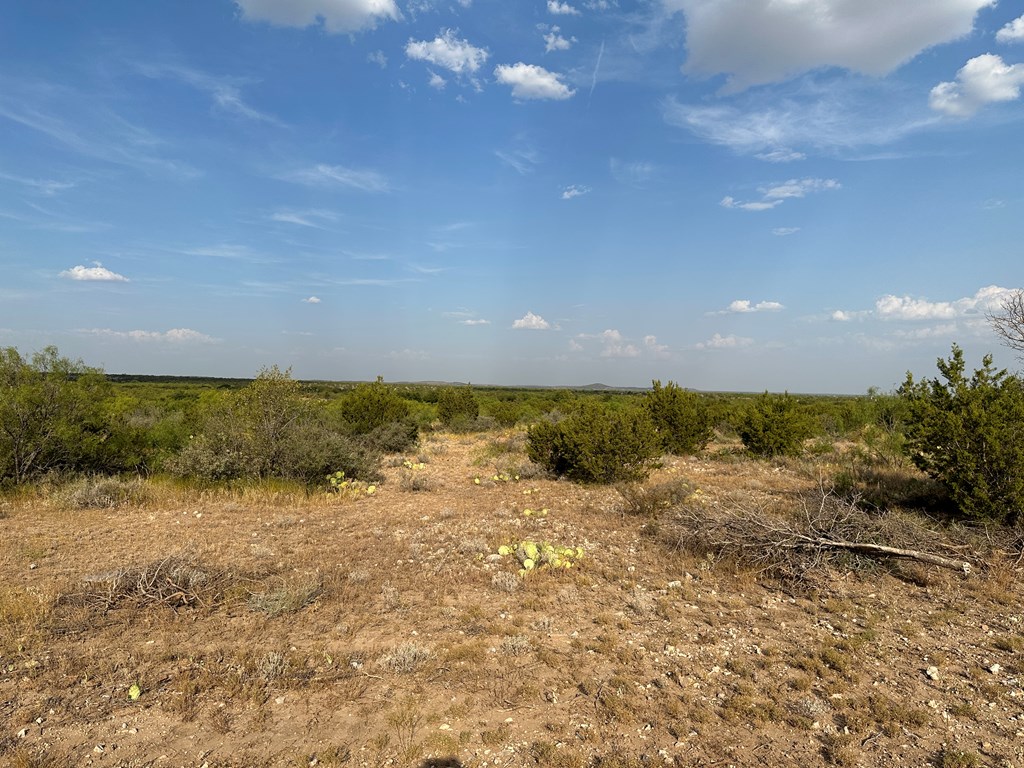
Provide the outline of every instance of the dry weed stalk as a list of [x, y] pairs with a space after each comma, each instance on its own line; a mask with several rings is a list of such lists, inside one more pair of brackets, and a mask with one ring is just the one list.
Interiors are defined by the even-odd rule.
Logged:
[[[728, 501], [715, 505], [684, 505], [676, 510], [679, 543], [689, 549], [735, 559], [764, 572], [771, 572], [788, 579], [801, 580], [832, 562], [842, 553], [873, 559], [890, 558], [910, 559], [970, 574], [973, 568], [958, 549], [942, 541], [942, 534], [909, 517], [893, 513], [872, 514], [822, 488], [816, 503], [805, 501], [799, 513], [787, 518], [761, 507], [753, 508]], [[929, 551], [940, 547], [955, 556], [949, 557]]]

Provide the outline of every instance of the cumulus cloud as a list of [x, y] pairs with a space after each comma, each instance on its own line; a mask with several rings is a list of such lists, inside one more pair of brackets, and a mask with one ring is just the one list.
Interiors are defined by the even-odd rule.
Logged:
[[945, 320], [999, 310], [1004, 301], [1011, 296], [1014, 290], [993, 285], [980, 288], [973, 296], [961, 298], [953, 301], [932, 301], [905, 296], [884, 295], [875, 302], [875, 312], [878, 317], [885, 320]]
[[561, 195], [561, 199], [566, 200], [587, 194], [591, 191], [590, 187], [583, 185], [570, 185], [564, 189]]
[[540, 316], [535, 314], [530, 310], [521, 318], [514, 321], [512, 327], [515, 329], [546, 330], [551, 327], [550, 323]]
[[316, 296], [311, 296], [302, 300], [302, 302], [310, 304], [317, 304], [321, 303], [321, 299]]
[[802, 198], [812, 193], [840, 189], [842, 184], [833, 179], [806, 178], [802, 179], [792, 179], [766, 187], [762, 187], [758, 190], [762, 195], [761, 201], [741, 202], [730, 196], [725, 197], [719, 202], [722, 207], [756, 211], [770, 210], [780, 205], [787, 199]]
[[81, 265], [76, 266], [58, 273], [60, 277], [77, 281], [129, 282], [128, 278], [112, 271], [95, 262], [93, 267], [88, 267]]
[[408, 58], [427, 62], [446, 69], [458, 75], [473, 75], [489, 57], [489, 52], [485, 49], [474, 46], [464, 39], [459, 39], [453, 29], [443, 29], [433, 41], [415, 41], [410, 38], [404, 50]]
[[659, 357], [665, 356], [669, 351], [669, 347], [666, 345], [658, 343], [656, 336], [652, 335], [646, 335], [643, 340], [644, 346], [649, 352]]
[[577, 92], [560, 81], [561, 74], [551, 72], [539, 66], [519, 62], [513, 65], [500, 65], [493, 71], [498, 82], [512, 86], [512, 96], [518, 100], [566, 100]]
[[1024, 42], [1024, 16], [1021, 16], [1005, 24], [996, 34], [996, 40], [1001, 43], [1007, 43]]
[[547, 5], [548, 12], [554, 15], [582, 15], [579, 10], [565, 2], [559, 2], [559, 0], [548, 0]]
[[355, 169], [338, 165], [318, 164], [313, 167], [290, 172], [281, 176], [283, 180], [310, 186], [341, 186], [348, 187], [362, 191], [379, 193], [388, 191], [390, 187], [387, 178], [377, 171], [366, 169]]
[[1019, 98], [1021, 87], [1024, 83], [1024, 64], [1007, 65], [999, 55], [983, 54], [969, 60], [957, 73], [955, 81], [938, 83], [930, 92], [929, 103], [932, 109], [953, 117], [968, 118], [988, 103], [1013, 101]]
[[873, 76], [885, 76], [929, 47], [965, 36], [972, 30], [977, 11], [995, 4], [995, 0], [902, 0], [898, 4], [881, 0], [804, 0], [781, 2], [774, 0], [662, 0], [669, 10], [682, 10], [686, 17], [686, 44], [688, 55], [683, 72], [693, 75], [727, 74], [727, 88], [734, 91], [760, 84], [781, 81], [808, 71], [832, 65]]
[[402, 17], [394, 0], [235, 0], [242, 12], [243, 18], [252, 21], [264, 21], [281, 26], [304, 27], [321, 24], [326, 31], [333, 33], [347, 33], [375, 27], [378, 21], [388, 19], [397, 20]]
[[708, 349], [733, 349], [746, 347], [753, 344], [753, 339], [734, 335], [723, 336], [719, 333], [715, 333], [710, 340], [696, 344], [696, 348], [701, 350]]
[[726, 309], [715, 314], [738, 313], [747, 313], [771, 311], [779, 311], [784, 309], [784, 305], [775, 301], [762, 301], [755, 304], [751, 300], [735, 300], [730, 303]]
[[634, 358], [640, 356], [640, 350], [634, 345], [626, 341], [618, 330], [612, 329], [607, 329], [600, 334], [599, 337], [603, 345], [600, 354], [603, 357], [614, 358]]
[[431, 72], [430, 77], [428, 82], [429, 86], [438, 90], [443, 90], [447, 84], [447, 81], [437, 73]]
[[120, 331], [109, 329], [84, 329], [79, 332], [90, 335], [115, 339], [122, 339], [140, 342], [181, 344], [192, 343], [215, 343], [217, 339], [195, 330], [187, 328], [175, 328], [164, 332], [140, 330]]
[[576, 37], [566, 38], [561, 36], [559, 26], [552, 26], [548, 32], [542, 36], [545, 42], [545, 53], [562, 50], [569, 50], [573, 43], [577, 42]]

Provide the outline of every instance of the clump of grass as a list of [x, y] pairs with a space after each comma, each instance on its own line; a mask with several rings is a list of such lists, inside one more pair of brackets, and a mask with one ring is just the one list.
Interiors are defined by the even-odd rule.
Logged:
[[501, 652], [507, 655], [516, 656], [520, 656], [529, 653], [532, 647], [531, 643], [527, 637], [522, 635], [515, 635], [513, 636], [506, 636], [502, 641], [500, 648]]
[[379, 662], [382, 667], [389, 671], [401, 674], [410, 674], [431, 658], [431, 653], [429, 649], [415, 642], [411, 642], [397, 647], [383, 656]]
[[255, 669], [258, 675], [268, 682], [278, 679], [284, 674], [287, 668], [287, 661], [283, 653], [275, 651], [269, 651], [260, 657], [255, 664]]
[[492, 586], [503, 592], [512, 593], [519, 589], [521, 585], [521, 579], [511, 572], [503, 571], [493, 575], [491, 580]]
[[278, 587], [262, 593], [251, 594], [248, 604], [251, 611], [264, 613], [270, 617], [275, 617], [283, 614], [297, 611], [313, 603], [323, 593], [323, 582], [319, 576], [308, 576], [296, 580], [284, 582]]
[[54, 494], [55, 500], [62, 505], [74, 509], [113, 509], [129, 506], [137, 506], [146, 502], [150, 496], [149, 490], [145, 482], [140, 478], [123, 479], [116, 477], [84, 477], [58, 488]]
[[983, 764], [977, 753], [957, 750], [947, 747], [943, 747], [938, 754], [936, 761], [937, 768], [975, 768]]

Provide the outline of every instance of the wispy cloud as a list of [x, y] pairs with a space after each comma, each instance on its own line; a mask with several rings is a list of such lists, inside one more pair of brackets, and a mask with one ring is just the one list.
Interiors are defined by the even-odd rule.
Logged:
[[46, 196], [53, 196], [60, 192], [73, 188], [77, 185], [74, 182], [27, 178], [11, 174], [0, 172], [0, 179], [13, 182], [28, 188], [34, 192]]
[[325, 229], [323, 221], [332, 222], [338, 220], [338, 215], [331, 211], [320, 209], [313, 209], [304, 211], [284, 210], [276, 211], [270, 215], [270, 219], [277, 222], [288, 223], [311, 228]]
[[567, 200], [587, 194], [592, 191], [591, 187], [583, 185], [571, 185], [564, 188], [561, 194], [561, 199]]
[[762, 195], [762, 200], [743, 202], [737, 200], [731, 196], [726, 196], [720, 201], [720, 205], [727, 208], [735, 208], [752, 211], [759, 211], [770, 210], [782, 204], [785, 200], [805, 197], [812, 193], [841, 189], [841, 184], [833, 179], [805, 178], [803, 179], [793, 179], [766, 187], [758, 188]]
[[373, 28], [381, 21], [402, 19], [402, 15], [394, 0], [234, 0], [242, 11], [243, 18], [250, 21], [265, 21], [276, 25], [294, 27], [322, 26], [329, 33], [350, 33]]
[[800, 231], [800, 227], [779, 227], [772, 229], [772, 234], [776, 236], [787, 236], [792, 235]]
[[301, 300], [303, 303], [312, 304], [321, 304], [321, 299], [314, 295], [315, 296], [310, 296]]
[[723, 349], [735, 349], [747, 347], [753, 345], [753, 339], [732, 334], [726, 336], [716, 333], [709, 340], [696, 344], [696, 349], [700, 350]]
[[540, 157], [536, 150], [529, 148], [521, 148], [509, 150], [495, 150], [494, 154], [503, 162], [515, 170], [522, 175], [526, 175], [533, 172], [540, 161]]
[[170, 63], [157, 64], [149, 62], [137, 64], [138, 72], [151, 79], [172, 79], [185, 84], [208, 95], [218, 109], [226, 113], [250, 120], [279, 126], [284, 125], [280, 120], [249, 105], [242, 97], [240, 86], [251, 81], [244, 79], [212, 75], [192, 68]]
[[373, 193], [381, 193], [390, 191], [389, 181], [383, 174], [371, 169], [355, 169], [340, 165], [318, 164], [311, 167], [291, 171], [278, 176], [283, 180], [310, 186], [342, 186]]
[[142, 330], [120, 331], [109, 329], [79, 329], [78, 333], [113, 339], [120, 339], [146, 343], [158, 343], [181, 344], [200, 343], [204, 344], [215, 343], [219, 340], [211, 336], [189, 328], [177, 328], [162, 332]]
[[609, 161], [609, 169], [613, 178], [620, 183], [635, 187], [642, 187], [653, 178], [656, 169], [652, 163], [644, 161], [623, 161], [613, 157]]

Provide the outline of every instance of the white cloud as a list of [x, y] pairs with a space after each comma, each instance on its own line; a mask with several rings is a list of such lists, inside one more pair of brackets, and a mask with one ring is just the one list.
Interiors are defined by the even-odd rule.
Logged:
[[753, 344], [753, 339], [733, 335], [723, 336], [716, 332], [709, 341], [698, 343], [696, 349], [735, 349], [749, 346]]
[[139, 71], [148, 78], [173, 78], [207, 94], [219, 109], [251, 120], [278, 125], [283, 124], [278, 119], [251, 106], [245, 102], [238, 86], [241, 81], [236, 78], [215, 76], [201, 71], [178, 65], [145, 63], [138, 66]]
[[488, 320], [484, 319], [479, 319], [469, 318], [458, 321], [462, 324], [469, 326], [476, 326], [489, 325], [492, 323]]
[[310, 304], [317, 304], [321, 303], [321, 299], [316, 296], [311, 296], [302, 300], [302, 302]]
[[954, 117], [970, 117], [986, 104], [1016, 100], [1024, 83], [1024, 64], [1007, 65], [999, 55], [983, 54], [969, 60], [958, 72], [955, 81], [938, 83], [930, 92], [929, 103], [932, 109]]
[[592, 190], [589, 186], [581, 185], [571, 185], [564, 188], [564, 189], [561, 195], [561, 199], [566, 200], [587, 194]]
[[402, 17], [394, 0], [234, 0], [242, 10], [243, 17], [252, 21], [265, 21], [282, 26], [303, 27], [321, 24], [326, 31], [333, 33], [346, 33], [374, 27], [378, 21], [386, 19], [397, 20]]
[[539, 66], [519, 62], [513, 65], [499, 65], [494, 71], [495, 76], [500, 83], [512, 86], [512, 94], [515, 99], [522, 100], [564, 100], [573, 96], [576, 91], [562, 83], [559, 74], [551, 72]]
[[1021, 16], [1009, 22], [996, 33], [996, 40], [1001, 43], [1005, 43], [1024, 42], [1024, 16]]
[[582, 15], [579, 10], [565, 2], [559, 2], [559, 0], [548, 0], [547, 5], [548, 12], [554, 15]]
[[490, 55], [486, 49], [475, 47], [466, 40], [457, 38], [455, 30], [443, 29], [433, 41], [415, 41], [410, 38], [404, 50], [408, 58], [428, 62], [444, 68], [458, 75], [475, 73]]
[[958, 331], [958, 325], [955, 323], [947, 323], [941, 325], [922, 328], [894, 330], [892, 335], [896, 338], [913, 341], [937, 338], [952, 338]]
[[719, 203], [722, 207], [731, 208], [739, 208], [744, 210], [757, 211], [771, 210], [782, 203], [782, 200], [751, 202], [741, 202], [730, 196], [725, 196]]
[[800, 227], [777, 227], [772, 230], [772, 234], [776, 236], [788, 236], [796, 233], [800, 231]]
[[643, 342], [646, 349], [657, 357], [662, 357], [667, 356], [670, 348], [666, 345], [658, 343], [655, 335], [648, 335], [644, 337]]
[[803, 179], [792, 179], [759, 189], [764, 199], [760, 201], [741, 202], [730, 196], [726, 196], [720, 201], [720, 205], [727, 208], [737, 208], [753, 211], [761, 211], [773, 209], [788, 199], [802, 198], [811, 193], [841, 189], [841, 184], [833, 179], [805, 178]]
[[838, 322], [849, 322], [856, 319], [858, 313], [841, 310], [834, 310], [830, 316], [831, 319]]
[[568, 39], [561, 37], [559, 26], [552, 26], [548, 32], [542, 36], [545, 42], [545, 53], [562, 50], [569, 50], [574, 42], [578, 42], [575, 37]]
[[788, 148], [778, 147], [767, 151], [756, 154], [757, 158], [767, 162], [779, 163], [786, 162], [791, 162], [805, 159], [806, 155], [800, 152]]
[[388, 179], [377, 171], [365, 169], [354, 169], [338, 165], [318, 164], [313, 167], [294, 171], [281, 176], [282, 180], [313, 186], [330, 186], [339, 185], [369, 192], [385, 192], [389, 190]]
[[995, 4], [995, 0], [789, 0], [663, 0], [668, 10], [682, 10], [686, 16], [686, 44], [688, 55], [683, 72], [694, 75], [727, 74], [729, 90], [741, 90], [753, 85], [780, 81], [814, 69], [836, 66], [873, 76], [885, 76], [927, 48], [965, 36], [971, 31], [977, 11]]
[[535, 314], [529, 310], [522, 318], [514, 321], [512, 327], [515, 329], [546, 330], [551, 327], [549, 323], [540, 316]]
[[382, 50], [376, 50], [367, 55], [367, 61], [375, 64], [382, 69], [386, 69], [388, 62], [387, 57]]
[[725, 310], [716, 314], [731, 313], [746, 313], [770, 311], [779, 311], [784, 309], [784, 305], [775, 301], [762, 301], [755, 304], [749, 300], [733, 300]]
[[48, 197], [53, 196], [57, 193], [75, 187], [76, 183], [44, 179], [32, 179], [4, 173], [0, 173], [0, 179], [15, 182], [31, 189], [38, 193]]
[[887, 320], [943, 320], [980, 314], [998, 310], [1002, 304], [1015, 290], [993, 285], [980, 288], [973, 296], [961, 298], [953, 301], [942, 301], [936, 302], [904, 296], [886, 295], [878, 299], [875, 304], [875, 313], [879, 318]]
[[322, 224], [317, 223], [316, 219], [320, 219], [328, 221], [334, 221], [338, 219], [337, 215], [330, 211], [318, 209], [313, 210], [301, 211], [282, 210], [274, 212], [270, 217], [272, 221], [294, 224], [307, 227], [319, 229], [323, 229]]
[[612, 329], [607, 329], [598, 336], [602, 342], [603, 347], [600, 353], [601, 357], [618, 358], [634, 358], [640, 356], [640, 350], [634, 345], [626, 341], [618, 330]]
[[78, 281], [129, 282], [128, 278], [112, 271], [100, 265], [97, 261], [93, 267], [88, 267], [79, 265], [63, 271], [59, 273], [60, 277]]
[[569, 339], [569, 347], [571, 351], [578, 352], [583, 351], [584, 348], [582, 344], [573, 339]]
[[429, 86], [438, 90], [443, 90], [447, 84], [447, 81], [437, 73], [431, 72], [428, 84]]
[[90, 335], [116, 339], [122, 339], [140, 342], [181, 344], [192, 343], [216, 343], [217, 339], [192, 329], [184, 328], [175, 328], [165, 332], [140, 330], [122, 331], [117, 331], [110, 329], [83, 329], [78, 332]]

